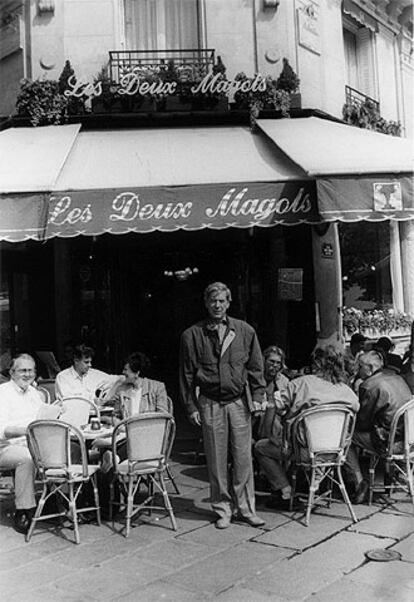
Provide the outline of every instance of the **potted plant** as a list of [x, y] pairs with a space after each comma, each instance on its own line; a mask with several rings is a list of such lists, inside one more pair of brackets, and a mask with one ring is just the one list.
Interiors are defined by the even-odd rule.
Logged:
[[388, 121], [381, 117], [377, 104], [373, 100], [366, 98], [362, 103], [356, 102], [349, 102], [344, 104], [342, 112], [344, 121], [355, 126], [368, 129], [395, 136], [401, 136], [401, 123], [390, 120]]
[[288, 117], [290, 108], [290, 94], [285, 90], [278, 89], [276, 80], [269, 75], [265, 77], [265, 89], [254, 88], [252, 85], [256, 78], [248, 78], [244, 72], [236, 74], [235, 81], [246, 85], [247, 92], [239, 88], [234, 95], [234, 108], [245, 110], [249, 110], [250, 114], [251, 125], [254, 126], [257, 118], [262, 110], [267, 110], [280, 111], [283, 116]]
[[299, 90], [300, 80], [290, 65], [288, 59], [284, 57], [283, 60], [283, 67], [281, 72], [277, 80], [276, 85], [277, 89], [285, 91], [290, 94], [290, 108], [301, 108], [301, 96], [298, 90]]
[[65, 122], [68, 109], [68, 99], [59, 89], [59, 82], [55, 80], [40, 79], [34, 80], [22, 79], [19, 92], [17, 96], [16, 105], [17, 115], [23, 117], [29, 118], [32, 125], [35, 126], [52, 124], [57, 125]]
[[361, 310], [354, 307], [343, 308], [343, 327], [345, 336], [349, 337], [356, 332], [362, 332], [368, 337], [375, 338], [379, 336], [392, 334], [395, 336], [403, 336], [408, 335], [413, 321], [413, 316], [403, 312], [397, 312], [390, 308], [376, 308], [368, 310]]
[[[66, 96], [65, 92], [71, 89], [71, 86], [76, 85], [76, 79], [75, 72], [71, 65], [70, 61], [66, 60], [63, 70], [59, 77], [58, 82], [59, 93]], [[85, 99], [82, 97], [69, 96], [67, 99], [67, 113], [70, 115], [77, 115], [85, 113]]]

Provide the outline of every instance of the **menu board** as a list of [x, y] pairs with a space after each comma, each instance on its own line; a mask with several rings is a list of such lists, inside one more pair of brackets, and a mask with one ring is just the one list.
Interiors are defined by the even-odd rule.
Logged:
[[281, 300], [287, 300], [302, 301], [303, 297], [303, 268], [280, 268], [278, 278], [278, 298]]

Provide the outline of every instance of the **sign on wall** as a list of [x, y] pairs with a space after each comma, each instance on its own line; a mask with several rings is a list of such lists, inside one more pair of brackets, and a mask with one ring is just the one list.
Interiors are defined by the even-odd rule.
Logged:
[[303, 297], [303, 268], [279, 268], [278, 285], [278, 298], [281, 300], [287, 300], [302, 301]]
[[320, 31], [319, 16], [317, 10], [317, 6], [310, 2], [309, 5], [297, 9], [297, 18], [298, 38], [299, 44], [317, 54], [321, 54]]

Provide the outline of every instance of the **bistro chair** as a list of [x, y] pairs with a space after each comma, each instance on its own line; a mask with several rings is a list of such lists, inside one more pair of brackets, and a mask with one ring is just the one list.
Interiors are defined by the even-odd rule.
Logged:
[[[292, 425], [291, 435], [293, 450], [293, 458], [292, 489], [290, 503], [290, 508], [292, 512], [294, 498], [301, 494], [296, 494], [296, 483], [298, 470], [302, 470], [305, 474], [309, 489], [305, 519], [305, 525], [309, 525], [311, 511], [313, 506], [321, 501], [327, 502], [328, 507], [332, 500], [333, 485], [338, 486], [351, 515], [353, 521], [357, 522], [343, 479], [341, 468], [345, 461], [347, 452], [350, 445], [355, 424], [355, 415], [352, 410], [339, 403], [334, 403], [311, 408], [302, 412], [294, 421]], [[323, 492], [317, 493], [324, 480], [325, 484]]]
[[55, 379], [39, 379], [38, 384], [38, 388], [41, 388], [48, 391], [50, 399], [50, 403], [54, 403], [56, 400], [55, 383]]
[[[144, 413], [125, 420], [118, 424], [112, 435], [112, 447], [114, 467], [114, 475], [110, 487], [110, 520], [113, 515], [113, 505], [126, 506], [126, 537], [129, 536], [132, 518], [141, 512], [147, 510], [150, 514], [154, 510], [162, 510], [167, 512], [170, 518], [173, 529], [177, 530], [176, 522], [165, 484], [164, 475], [167, 471], [168, 460], [175, 433], [175, 423], [173, 417], [167, 413]], [[121, 430], [125, 430], [127, 449], [127, 459], [121, 462], [117, 455], [117, 437]], [[148, 490], [147, 497], [140, 503], [136, 503], [134, 499], [143, 480], [148, 483]], [[155, 497], [154, 490], [160, 492], [163, 497], [163, 506], [158, 506], [153, 504]], [[119, 502], [114, 502], [114, 483], [118, 480], [121, 498]]]
[[41, 386], [38, 386], [36, 389], [39, 393], [41, 396], [44, 403], [50, 405], [51, 403], [51, 397], [49, 392], [48, 389], [45, 388]]
[[[390, 428], [386, 451], [382, 454], [377, 454], [368, 450], [363, 451], [368, 454], [370, 459], [369, 472], [369, 505], [371, 505], [373, 500], [373, 493], [387, 491], [392, 495], [393, 490], [405, 491], [410, 495], [414, 512], [414, 485], [413, 481], [414, 461], [414, 397], [400, 407], [393, 417]], [[375, 474], [379, 461], [383, 461], [385, 465], [384, 480], [382, 484], [375, 485]], [[402, 428], [403, 430], [403, 442], [396, 442], [397, 431]]]
[[89, 421], [90, 414], [95, 414], [100, 421], [100, 411], [98, 407], [94, 402], [80, 396], [75, 396], [71, 397], [67, 397], [54, 403], [61, 406], [63, 410], [60, 419], [68, 423], [77, 428], [80, 428], [88, 423]]
[[[180, 494], [180, 492], [171, 469], [167, 457], [166, 470], [166, 474], [167, 476], [163, 479], [166, 481], [170, 481], [174, 488], [176, 494]], [[168, 405], [168, 413], [173, 417], [173, 403], [170, 397], [167, 397]], [[170, 434], [174, 440], [175, 432], [170, 428]], [[173, 439], [169, 445], [169, 449], [172, 450]]]
[[[80, 543], [78, 520], [78, 513], [96, 512], [97, 524], [101, 524], [99, 500], [96, 476], [99, 466], [88, 464], [88, 458], [84, 440], [80, 431], [75, 427], [59, 420], [38, 420], [29, 424], [27, 431], [27, 441], [37, 472], [38, 481], [43, 485], [43, 490], [28, 532], [26, 536], [26, 542], [30, 541], [34, 528], [39, 521], [49, 520], [56, 517], [65, 516], [73, 521], [76, 544]], [[78, 508], [77, 503], [84, 485], [89, 482], [93, 483], [94, 505]], [[57, 502], [62, 501], [68, 504], [69, 512], [65, 510], [51, 514], [42, 515], [46, 501], [54, 496]], [[74, 440], [79, 445], [81, 452], [81, 464], [73, 464], [71, 458], [71, 444]]]

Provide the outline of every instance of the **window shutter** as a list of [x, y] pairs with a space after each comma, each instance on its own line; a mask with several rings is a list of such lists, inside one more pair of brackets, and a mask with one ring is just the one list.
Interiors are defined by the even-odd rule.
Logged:
[[373, 44], [372, 33], [368, 28], [364, 27], [358, 30], [356, 35], [357, 39], [358, 74], [359, 84], [359, 91], [375, 99], [376, 95], [375, 90], [375, 74], [374, 65]]

